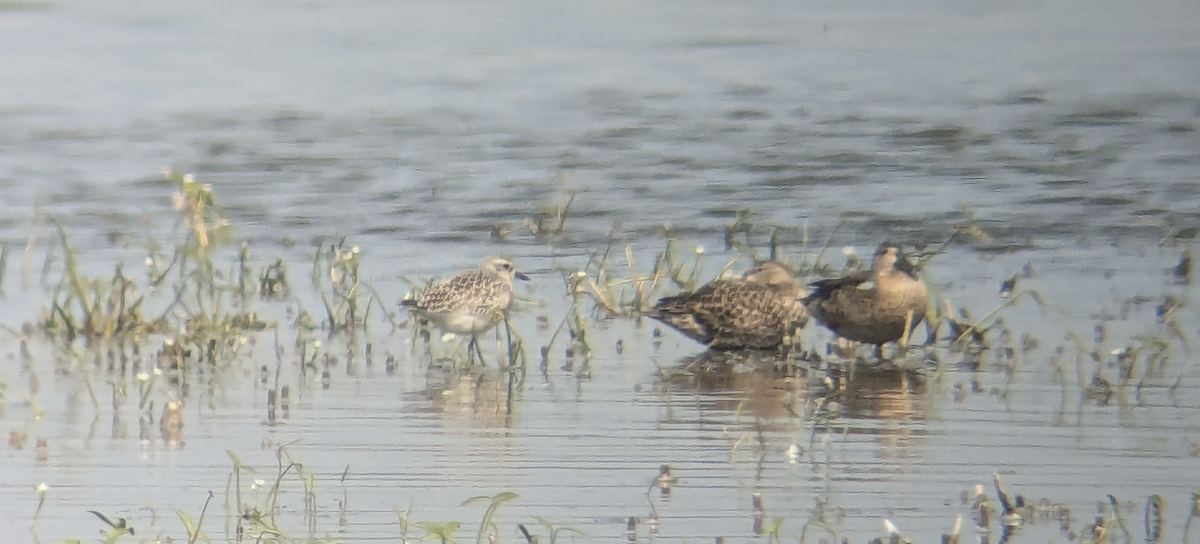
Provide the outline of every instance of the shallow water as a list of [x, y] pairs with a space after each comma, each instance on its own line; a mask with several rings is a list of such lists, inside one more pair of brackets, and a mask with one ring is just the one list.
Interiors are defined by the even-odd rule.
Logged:
[[[458, 505], [469, 497], [511, 491], [520, 495], [497, 513], [502, 539], [523, 540], [514, 529], [539, 517], [586, 532], [585, 541], [623, 538], [629, 517], [638, 517], [640, 539], [754, 538], [752, 496], [761, 492], [768, 521], [782, 515], [784, 538], [798, 535], [821, 501], [825, 520], [853, 542], [881, 536], [884, 517], [918, 541], [934, 541], [961, 513], [968, 536], [973, 524], [962, 494], [1000, 473], [1009, 491], [1070, 506], [1076, 533], [1111, 492], [1136, 539], [1146, 496], [1167, 499], [1167, 540], [1180, 536], [1196, 482], [1200, 375], [1187, 348], [1173, 341], [1166, 366], [1104, 403], [1081, 395], [1095, 368], [1066, 338], [1072, 332], [1105, 357], [1104, 374], [1116, 381], [1112, 351], [1162, 333], [1154, 311], [1167, 293], [1186, 301], [1174, 316], [1190, 343], [1199, 335], [1191, 286], [1169, 275], [1197, 227], [1200, 106], [1200, 6], [1182, 2], [944, 2], [600, 4], [364, 1], [355, 3], [10, 3], [0, 11], [0, 241], [9, 248], [0, 321], [15, 331], [4, 339], [2, 432], [13, 439], [1, 447], [0, 518], [14, 542], [91, 538], [102, 525], [88, 510], [129, 519], [141, 538], [184, 535], [175, 508], [196, 519], [210, 489], [216, 493], [203, 529], [214, 539], [230, 537], [224, 492], [234, 453], [270, 486], [279, 443], [315, 477], [315, 534], [355, 542], [400, 540], [395, 510], [411, 507], [413, 521], [464, 521], [460, 542], [473, 536], [484, 507]], [[666, 243], [657, 230], [665, 223], [705, 250], [704, 273], [710, 277], [739, 253], [723, 250], [725, 229], [739, 211], [752, 212], [747, 240], [762, 254], [774, 225], [785, 256], [810, 263], [828, 238], [823, 261], [841, 267], [843, 245], [864, 253], [883, 239], [934, 243], [946, 238], [967, 207], [991, 240], [966, 237], [927, 266], [928, 280], [979, 318], [1000, 305], [1000, 281], [1029, 267], [1017, 287], [1041, 292], [1048, 306], [1026, 299], [1001, 313], [1005, 326], [1040, 340], [1010, 375], [989, 350], [978, 368], [940, 346], [946, 376], [858, 368], [830, 414], [821, 385], [759, 371], [667, 377], [702, 350], [669, 330], [656, 348], [651, 325], [620, 319], [593, 323], [590, 372], [580, 357], [569, 366], [559, 337], [545, 372], [533, 370], [509, 392], [509, 375], [491, 369], [467, 376], [440, 373], [410, 348], [411, 333], [375, 318], [355, 340], [325, 339], [320, 374], [300, 372], [290, 326], [258, 335], [219, 373], [189, 375], [181, 444], [164, 442], [157, 418], [176, 387], [156, 376], [150, 390], [155, 420], [139, 422], [137, 371], [151, 368], [161, 337], [109, 371], [107, 347], [64, 353], [35, 335], [22, 355], [17, 332], [51, 296], [37, 288], [41, 261], [56, 235], [35, 212], [61, 221], [87, 274], [108, 278], [118, 261], [139, 276], [148, 240], [178, 240], [164, 165], [214, 185], [219, 201], [256, 262], [288, 261], [296, 299], [260, 303], [258, 312], [285, 322], [290, 308], [320, 314], [321, 302], [306, 281], [316, 242], [344, 237], [362, 249], [364, 279], [390, 304], [410, 290], [403, 278], [429, 278], [504, 252], [535, 277], [514, 322], [535, 357], [568, 309], [557, 267], [578, 268], [613, 238], [631, 245], [643, 273]], [[549, 243], [521, 229], [494, 241], [493, 227], [514, 226], [562, 201], [576, 192], [564, 236]], [[289, 535], [307, 535], [303, 484], [289, 474], [280, 501]], [[1025, 541], [1066, 541], [1056, 522], [1041, 520], [1013, 537]], [[267, 420], [267, 389], [289, 385], [290, 408]], [[668, 496], [649, 486], [665, 462], [679, 479]], [[32, 235], [30, 291], [22, 288], [22, 251]], [[38, 482], [50, 485], [31, 534]], [[810, 327], [804, 341], [821, 346], [830, 335]], [[1094, 347], [1094, 327], [1102, 321], [1108, 338]]]

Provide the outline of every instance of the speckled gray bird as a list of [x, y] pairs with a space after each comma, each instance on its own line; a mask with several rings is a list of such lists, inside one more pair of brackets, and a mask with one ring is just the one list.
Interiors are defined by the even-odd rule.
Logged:
[[527, 276], [517, 271], [512, 261], [503, 257], [491, 256], [484, 259], [478, 268], [465, 270], [432, 284], [413, 299], [401, 301], [401, 305], [409, 308], [411, 312], [423, 319], [430, 321], [442, 331], [473, 336], [491, 329], [501, 322], [512, 299], [513, 279], [528, 280]]
[[661, 298], [646, 315], [660, 321], [712, 349], [724, 350], [743, 349], [771, 349], [779, 346], [798, 329], [807, 323], [808, 315], [798, 299], [802, 294], [796, 284], [792, 273], [780, 264], [772, 261], [760, 261], [740, 279], [712, 281], [694, 292]]
[[[876, 345], [876, 354], [880, 353], [883, 344], [903, 338], [924, 319], [928, 302], [926, 286], [897, 245], [885, 242], [879, 247], [874, 256], [871, 270], [851, 274], [840, 278], [818, 281], [812, 284], [813, 292], [802, 301], [813, 318], [839, 336], [851, 340]], [[904, 330], [907, 322], [910, 329]]]

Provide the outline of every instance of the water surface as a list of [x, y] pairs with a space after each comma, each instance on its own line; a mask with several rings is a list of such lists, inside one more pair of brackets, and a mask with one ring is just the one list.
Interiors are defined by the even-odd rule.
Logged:
[[[767, 517], [783, 516], [785, 538], [819, 515], [853, 542], [881, 536], [884, 517], [918, 541], [935, 540], [961, 514], [973, 526], [963, 494], [1001, 474], [1011, 491], [1071, 507], [1077, 533], [1111, 492], [1138, 539], [1141, 507], [1151, 493], [1167, 499], [1168, 539], [1180, 536], [1197, 474], [1198, 376], [1189, 349], [1199, 331], [1190, 302], [1195, 288], [1170, 276], [1198, 224], [1195, 173], [1200, 160], [1199, 7], [1185, 2], [1052, 2], [680, 2], [595, 4], [446, 2], [12, 3], [0, 17], [0, 240], [8, 250], [3, 306], [4, 396], [0, 518], [18, 542], [92, 538], [102, 525], [88, 510], [128, 519], [144, 538], [183, 536], [175, 508], [197, 517], [210, 489], [217, 493], [203, 527], [213, 539], [230, 538], [225, 493], [234, 453], [270, 486], [279, 445], [315, 475], [316, 517], [307, 523], [302, 481], [285, 477], [280, 513], [293, 537], [310, 534], [355, 542], [400, 540], [396, 512], [412, 506], [413, 521], [464, 521], [460, 542], [473, 536], [483, 507], [458, 505], [469, 497], [511, 491], [520, 496], [499, 510], [500, 538], [520, 541], [515, 525], [536, 526], [534, 515], [582, 530], [593, 542], [625, 538], [628, 518], [639, 518], [639, 539], [753, 539], [752, 494], [761, 493]], [[513, 386], [494, 368], [463, 375], [431, 369], [407, 328], [395, 329], [377, 314], [356, 338], [324, 338], [319, 372], [301, 372], [288, 310], [321, 314], [321, 301], [307, 282], [316, 245], [344, 237], [362, 249], [364, 279], [390, 304], [410, 290], [402, 279], [443, 275], [494, 253], [507, 253], [534, 276], [514, 323], [535, 356], [569, 308], [558, 269], [584, 267], [590, 252], [629, 243], [643, 272], [664, 246], [663, 223], [702, 248], [708, 278], [740, 254], [724, 249], [724, 231], [740, 211], [752, 213], [747, 241], [762, 253], [775, 226], [784, 256], [809, 263], [828, 239], [823, 261], [840, 268], [845, 245], [863, 255], [881, 240], [939, 243], [965, 215], [967, 209], [991, 239], [965, 237], [926, 269], [938, 291], [979, 318], [999, 305], [998, 284], [1013, 273], [1050, 302], [1044, 309], [1027, 298], [1001, 314], [1014, 346], [1025, 332], [1040, 342], [1013, 367], [988, 350], [978, 365], [938, 344], [946, 373], [857, 369], [832, 413], [821, 381], [732, 368], [696, 376], [677, 375], [700, 347], [667, 330], [657, 348], [650, 323], [595, 317], [592, 362], [568, 361], [560, 338], [547, 365]], [[150, 238], [170, 246], [180, 239], [162, 166], [192, 173], [211, 185], [255, 264], [287, 260], [296, 296], [255, 309], [282, 326], [256, 336], [219, 372], [188, 375], [181, 443], [166, 442], [158, 422], [162, 405], [183, 391], [160, 375], [149, 388], [155, 420], [140, 422], [138, 372], [153, 369], [163, 338], [150, 338], [143, 348], [74, 345], [69, 353], [34, 334], [21, 349], [19, 329], [50, 301], [60, 262], [52, 264], [49, 287], [38, 290], [39, 267], [56, 237], [46, 214], [63, 224], [87, 275], [110, 278], [117, 263], [141, 279]], [[1173, 316], [1189, 345], [1172, 340], [1166, 364], [1106, 401], [1082, 395], [1097, 368], [1116, 381], [1115, 350], [1164, 333], [1155, 312], [1167, 294], [1186, 302]], [[549, 242], [519, 229], [496, 241], [491, 234], [551, 209], [575, 192], [565, 234]], [[1028, 541], [1066, 541], [1056, 521], [1040, 520], [1015, 536]], [[289, 385], [290, 408], [267, 420], [266, 390]], [[679, 479], [667, 495], [649, 487], [665, 462]], [[30, 290], [22, 289], [22, 253], [32, 236]], [[1067, 338], [1070, 332], [1102, 357], [1096, 365]], [[31, 535], [39, 482], [50, 486]], [[810, 327], [805, 342], [820, 347], [830, 335]]]

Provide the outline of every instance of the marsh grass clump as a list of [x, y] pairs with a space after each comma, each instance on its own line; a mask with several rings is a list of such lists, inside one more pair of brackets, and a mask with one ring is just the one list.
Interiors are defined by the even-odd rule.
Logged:
[[[652, 307], [658, 295], [672, 287], [676, 290], [691, 291], [702, 285], [703, 264], [706, 253], [702, 246], [688, 243], [668, 225], [661, 225], [661, 232], [666, 238], [665, 248], [656, 254], [653, 265], [647, 273], [641, 272], [634, 257], [633, 246], [627, 243], [620, 248], [612, 241], [601, 251], [593, 252], [584, 268], [576, 270], [563, 269], [568, 295], [586, 294], [593, 299], [595, 312], [610, 317], [627, 317], [640, 318], [645, 311]], [[737, 260], [733, 258], [725, 264], [718, 276], [724, 275]], [[626, 272], [622, 273], [617, 270], [623, 267]]]
[[[145, 298], [134, 279], [124, 273], [123, 266], [117, 265], [112, 278], [93, 278], [82, 276], [75, 255], [61, 224], [51, 219], [57, 231], [59, 247], [63, 260], [62, 276], [54, 288], [49, 309], [42, 312], [38, 320], [40, 328], [47, 334], [69, 343], [81, 337], [89, 341], [128, 334], [141, 335], [167, 330], [167, 322], [163, 317], [145, 318], [142, 309]], [[47, 262], [51, 259], [52, 252], [47, 254]]]
[[[993, 482], [1000, 507], [1000, 516], [994, 516], [995, 509], [989, 504], [990, 498], [984, 493], [982, 485], [976, 485], [973, 492], [964, 491], [960, 499], [964, 505], [968, 505], [975, 523], [975, 529], [985, 540], [992, 530], [993, 519], [999, 524], [1000, 530], [999, 542], [1010, 542], [1026, 524], [1037, 524], [1057, 521], [1059, 530], [1065, 539], [1092, 543], [1134, 541], [1134, 536], [1125, 519], [1123, 511], [1132, 511], [1138, 508], [1135, 502], [1120, 503], [1114, 495], [1110, 494], [1096, 504], [1096, 513], [1076, 530], [1072, 528], [1074, 519], [1071, 509], [1046, 497], [1036, 501], [1028, 501], [1021, 495], [1010, 495], [1002, 486], [999, 475], [994, 474]], [[1164, 502], [1160, 495], [1151, 495], [1146, 499], [1145, 512], [1145, 542], [1152, 543], [1161, 541], [1162, 533]], [[948, 535], [943, 535], [942, 542], [951, 543], [958, 541], [958, 528], [962, 517], [955, 521], [955, 531]]]
[[[236, 516], [233, 520], [226, 519], [226, 531], [232, 531], [238, 541], [284, 543], [322, 541], [331, 541], [327, 536], [323, 539], [315, 538], [318, 531], [317, 505], [314, 474], [302, 464], [293, 460], [287, 449], [288, 444], [275, 447], [277, 466], [273, 480], [269, 482], [264, 478], [253, 478], [247, 486], [243, 486], [242, 474], [255, 475], [256, 471], [242, 462], [233, 452], [227, 452], [233, 463], [233, 470], [226, 484], [225, 504], [227, 509], [232, 506]], [[285, 511], [281, 509], [281, 494], [285, 478], [289, 474], [293, 474], [304, 490], [302, 498], [303, 506], [301, 510], [306, 526], [304, 537], [292, 537], [285, 530], [286, 526], [280, 522], [279, 515]]]
[[[223, 271], [214, 260], [215, 256], [233, 240], [233, 230], [216, 201], [216, 196], [211, 186], [196, 182], [191, 175], [184, 175], [174, 171], [167, 171], [166, 176], [177, 184], [178, 190], [173, 195], [173, 202], [178, 215], [178, 224], [188, 232], [182, 243], [178, 245], [168, 267], [175, 266], [178, 270], [175, 283], [171, 287], [176, 296], [164, 313], [179, 311], [185, 318], [185, 335], [214, 336], [251, 330], [260, 330], [269, 326], [246, 309], [249, 273], [248, 266], [248, 245], [240, 247], [237, 270]], [[165, 270], [153, 284], [158, 286], [169, 270]], [[153, 257], [148, 262], [157, 262]]]
[[567, 220], [571, 213], [571, 209], [578, 194], [577, 190], [568, 186], [564, 178], [561, 174], [555, 177], [555, 187], [551, 200], [537, 205], [534, 214], [515, 223], [496, 223], [491, 226], [491, 240], [496, 241], [504, 241], [507, 235], [527, 230], [536, 240], [548, 242], [552, 244], [562, 240], [566, 235]]
[[[258, 283], [258, 295], [266, 299], [285, 299], [292, 293], [288, 279], [286, 266], [281, 258], [277, 258], [275, 262], [264, 269], [261, 274]], [[246, 269], [245, 260], [246, 250], [240, 254], [242, 269]]]
[[[62, 259], [61, 276], [53, 286], [50, 307], [39, 314], [38, 327], [48, 335], [68, 344], [80, 338], [90, 343], [103, 339], [132, 339], [137, 342], [152, 334], [176, 334], [180, 343], [207, 345], [209, 341], [248, 331], [261, 330], [271, 325], [247, 309], [248, 248], [242, 245], [236, 271], [224, 271], [215, 264], [214, 258], [233, 238], [232, 228], [223, 215], [211, 187], [198, 183], [190, 176], [167, 170], [166, 176], [178, 186], [171, 198], [177, 214], [177, 231], [184, 232], [183, 239], [168, 258], [163, 255], [157, 242], [149, 241], [145, 281], [126, 273], [124, 264], [118, 264], [112, 276], [90, 277], [83, 274], [64, 227], [54, 217], [49, 219], [57, 231], [57, 249]], [[280, 266], [264, 271], [268, 293], [278, 293], [285, 283]], [[51, 246], [43, 264], [43, 278], [51, 269], [56, 253]], [[165, 300], [153, 299], [148, 294], [158, 291], [170, 292]]]
[[[248, 242], [234, 246], [234, 233], [219, 204], [213, 188], [175, 171], [165, 172], [175, 189], [171, 194], [176, 241], [164, 244], [153, 238], [145, 239], [145, 274], [131, 274], [125, 263], [118, 263], [111, 275], [89, 276], [79, 264], [65, 227], [52, 217], [48, 218], [56, 233], [42, 263], [42, 286], [52, 294], [48, 306], [40, 309], [36, 321], [23, 329], [22, 338], [37, 331], [53, 339], [65, 359], [79, 358], [72, 345], [81, 339], [89, 349], [109, 351], [108, 371], [114, 371], [113, 359], [119, 359], [121, 374], [130, 369], [139, 376], [165, 376], [179, 399], [187, 395], [189, 370], [202, 364], [214, 369], [253, 349], [256, 333], [275, 327], [276, 322], [258, 316], [262, 303], [284, 309], [298, 337], [297, 353], [315, 345], [306, 333], [321, 328], [331, 336], [346, 334], [350, 341], [372, 321], [372, 302], [387, 320], [391, 320], [376, 292], [360, 278], [360, 250], [343, 239], [319, 246], [313, 258], [314, 287], [324, 306], [322, 323], [300, 305], [284, 259], [277, 258], [264, 265], [256, 265]], [[316, 353], [300, 353], [297, 358], [302, 376], [309, 369], [316, 369]], [[140, 355], [148, 339], [162, 337], [162, 349], [145, 356]], [[138, 408], [146, 418], [152, 402]], [[27, 251], [25, 275], [33, 268]], [[140, 380], [141, 387], [155, 380]]]
[[[1094, 328], [1094, 334], [1090, 345], [1082, 336], [1072, 331], [1067, 333], [1068, 348], [1059, 348], [1051, 359], [1056, 378], [1065, 380], [1066, 371], [1062, 367], [1063, 354], [1072, 347], [1075, 354], [1076, 382], [1082, 398], [1106, 404], [1114, 399], [1123, 407], [1144, 402], [1142, 395], [1153, 380], [1164, 377], [1172, 358], [1191, 353], [1192, 343], [1191, 337], [1180, 324], [1180, 319], [1186, 319], [1187, 300], [1168, 293], [1157, 299], [1161, 301], [1155, 308], [1156, 322], [1152, 328], [1124, 339], [1111, 339], [1108, 330], [1109, 320], [1115, 319], [1105, 311], [1100, 314]], [[1174, 395], [1183, 378], [1182, 371], [1168, 392]], [[1130, 299], [1119, 306], [1126, 308], [1134, 304]], [[1153, 297], [1139, 297], [1140, 301], [1153, 301]]]
[[[316, 474], [291, 457], [288, 443], [274, 446], [275, 469], [264, 471], [246, 464], [233, 451], [227, 452], [233, 466], [225, 486], [223, 500], [225, 508], [223, 541], [283, 544], [311, 544], [340, 542], [321, 530], [318, 508]], [[183, 535], [175, 538], [170, 528], [157, 528], [158, 533], [150, 535], [124, 518], [111, 519], [99, 511], [89, 511], [105, 525], [101, 532], [104, 544], [115, 544], [141, 538], [140, 542], [211, 542], [215, 532], [208, 523], [210, 503], [216, 494], [209, 490], [198, 515], [176, 509]], [[478, 525], [475, 543], [498, 542], [503, 530], [494, 518], [501, 506], [518, 498], [514, 492], [501, 492], [490, 496], [477, 496], [466, 499], [460, 506], [486, 505]], [[459, 541], [456, 534], [463, 525], [461, 521], [437, 522], [412, 520], [412, 504], [406, 512], [398, 512], [402, 542], [409, 542], [408, 535], [412, 527], [424, 531], [424, 539], [450, 543]], [[556, 525], [539, 516], [533, 516], [540, 526], [546, 528], [550, 542], [554, 542], [563, 534], [584, 535], [582, 531], [569, 527]], [[339, 525], [345, 526], [345, 507], [349, 500], [349, 491], [346, 482], [349, 471], [349, 465], [340, 474], [342, 493], [339, 503]], [[42, 484], [35, 490], [41, 498], [31, 528], [36, 532], [36, 521], [49, 487]], [[534, 538], [522, 524], [520, 532]], [[81, 540], [69, 539], [63, 543], [79, 544]]]
[[1061, 315], [1066, 315], [1065, 311], [1049, 302], [1041, 293], [1034, 289], [1027, 289], [1018, 291], [1005, 298], [1001, 304], [979, 319], [972, 319], [969, 311], [963, 308], [958, 311], [958, 319], [952, 317], [954, 313], [950, 299], [942, 299], [945, 305], [945, 312], [938, 317], [950, 324], [951, 344], [962, 345], [975, 344], [987, 348], [986, 334], [994, 329], [1003, 330], [1003, 322], [999, 317], [1002, 311], [1016, 304], [1024, 298], [1032, 299], [1041, 309], [1052, 308], [1057, 309]]
[[104, 542], [107, 544], [116, 542], [120, 538], [125, 535], [135, 536], [137, 531], [131, 526], [129, 526], [125, 518], [118, 518], [115, 522], [111, 520], [101, 512], [93, 510], [87, 511], [95, 516], [110, 528], [103, 532], [105, 538]]
[[[699, 286], [702, 260], [704, 253], [703, 248], [696, 246], [685, 256], [678, 255], [679, 241], [668, 225], [663, 225], [667, 239], [665, 249], [657, 254], [650, 272], [642, 274], [634, 257], [633, 247], [627, 243], [621, 248], [614, 239], [603, 250], [592, 253], [587, 264], [579, 269], [562, 267], [558, 270], [562, 274], [566, 295], [571, 299], [569, 310], [552, 335], [548, 344], [542, 347], [542, 370], [546, 369], [551, 348], [564, 330], [569, 338], [569, 346], [565, 349], [569, 365], [576, 355], [583, 356], [585, 363], [580, 375], [585, 375], [590, 367], [592, 349], [588, 336], [590, 324], [600, 320], [623, 317], [639, 320], [652, 305], [659, 291], [669, 284], [685, 288]], [[623, 341], [617, 340], [618, 351], [623, 351]], [[660, 333], [656, 327], [655, 337], [657, 343]], [[592, 304], [588, 307], [582, 303], [589, 299]], [[730, 260], [725, 269], [734, 263]]]
[[[273, 475], [262, 474], [256, 469], [243, 463], [235, 453], [227, 452], [232, 462], [232, 469], [224, 490], [224, 541], [282, 544], [297, 544], [332, 543], [338, 541], [319, 532], [314, 474], [292, 458], [285, 443], [274, 448], [277, 462]], [[131, 521], [121, 518], [114, 520], [97, 510], [88, 510], [105, 525], [101, 530], [104, 544], [115, 544], [135, 539], [139, 542], [213, 542], [211, 524], [205, 524], [210, 516], [210, 505], [216, 494], [210, 490], [196, 515], [180, 509], [175, 511], [183, 533], [177, 537], [169, 527], [157, 527], [152, 522], [149, 528], [135, 527]], [[287, 492], [289, 478], [297, 480], [303, 492], [299, 498], [303, 506], [299, 509], [286, 507], [298, 498]], [[36, 490], [42, 497], [49, 488], [43, 485]], [[79, 544], [82, 540], [68, 539], [62, 544]]]
[[[197, 497], [198, 514], [176, 510], [180, 526], [145, 527], [130, 520], [109, 517], [97, 510], [89, 511], [102, 523], [101, 534], [106, 544], [126, 542], [210, 542], [216, 537], [224, 541], [287, 544], [340, 543], [321, 525], [323, 519], [345, 528], [353, 486], [348, 485], [349, 467], [326, 476], [341, 485], [337, 516], [319, 516], [317, 472], [292, 458], [289, 444], [273, 445], [276, 466], [269, 468], [245, 465], [234, 452], [227, 452], [233, 465], [221, 498], [209, 490], [206, 498]], [[1033, 502], [1005, 491], [998, 474], [992, 476], [998, 509], [980, 484], [961, 494], [962, 507], [969, 509], [980, 537], [987, 540], [998, 523], [1001, 542], [1011, 541], [1024, 524], [1056, 521], [1064, 538], [1092, 543], [1133, 541], [1135, 537], [1124, 513], [1139, 509], [1134, 502], [1121, 502], [1111, 493], [1096, 503], [1096, 513], [1075, 526], [1070, 509], [1046, 498]], [[476, 544], [505, 541], [505, 536], [518, 543], [555, 542], [564, 537], [587, 536], [582, 530], [532, 514], [532, 521], [498, 520], [499, 511], [519, 498], [515, 492], [503, 491], [490, 495], [472, 496], [462, 501], [458, 507], [483, 507], [477, 522], [419, 520], [414, 515], [415, 505], [410, 503], [406, 510], [395, 509], [401, 543], [422, 540], [450, 543], [463, 541], [462, 530], [473, 530]], [[761, 493], [755, 492], [751, 497], [746, 528], [770, 542], [808, 542], [809, 530], [818, 530], [836, 542], [853, 541], [838, 530], [845, 513], [819, 500], [805, 521], [771, 513]], [[642, 527], [646, 527], [652, 540], [661, 528], [691, 519], [685, 512], [684, 517], [661, 516], [651, 501], [651, 513], [645, 518], [630, 516], [625, 530], [628, 541], [637, 541]], [[1147, 496], [1144, 509], [1145, 541], [1152, 544], [1163, 541], [1166, 513], [1165, 500], [1159, 495]], [[662, 498], [675, 478], [664, 464], [646, 490], [647, 498], [656, 487], [663, 490]], [[911, 542], [890, 519], [882, 520], [887, 536], [871, 542]], [[1188, 540], [1191, 521], [1200, 516], [1200, 494], [1194, 494], [1185, 515], [1184, 540]], [[959, 514], [952, 521], [953, 529], [940, 540], [946, 544], [959, 542], [963, 515]], [[223, 519], [219, 510], [209, 511], [214, 497], [225, 504]], [[42, 484], [35, 491], [44, 496], [49, 488]], [[799, 534], [791, 528], [800, 523]], [[67, 539], [64, 544], [82, 542]]]
[[[546, 535], [548, 544], [556, 544], [561, 534], [569, 534], [575, 536], [586, 536], [586, 533], [573, 527], [557, 525], [538, 515], [533, 515], [534, 518], [542, 528], [546, 529]], [[540, 535], [535, 535], [523, 524], [518, 524], [517, 528], [527, 544], [535, 544], [542, 541]]]
[[588, 341], [588, 313], [584, 311], [580, 303], [588, 287], [586, 282], [590, 279], [584, 271], [561, 270], [567, 293], [571, 301], [570, 306], [566, 314], [552, 334], [546, 345], [542, 347], [540, 367], [544, 374], [548, 369], [549, 357], [553, 347], [560, 334], [566, 333], [568, 340], [568, 346], [566, 350], [566, 357], [569, 362], [577, 355], [584, 357], [585, 365], [581, 372], [586, 373], [590, 368], [592, 349]]
[[[384, 316], [388, 314], [385, 304], [372, 287], [363, 282], [360, 275], [360, 247], [347, 245], [346, 239], [342, 238], [334, 242], [319, 246], [314, 255], [312, 274], [313, 287], [320, 292], [325, 312], [326, 328], [330, 337], [340, 333], [353, 334], [360, 329], [366, 329], [373, 302]], [[264, 282], [267, 273], [276, 274], [277, 267], [271, 266], [264, 271]]]

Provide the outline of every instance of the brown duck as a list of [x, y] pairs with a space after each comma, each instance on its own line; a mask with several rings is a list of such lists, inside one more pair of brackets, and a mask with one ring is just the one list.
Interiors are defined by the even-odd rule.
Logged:
[[782, 265], [772, 261], [760, 261], [740, 279], [714, 281], [693, 292], [662, 298], [645, 315], [662, 322], [710, 348], [722, 350], [741, 349], [769, 349], [777, 347], [798, 328], [803, 327], [809, 319], [799, 299], [801, 295], [791, 272]]
[[[924, 319], [927, 305], [927, 288], [897, 245], [886, 243], [880, 246], [874, 256], [872, 269], [838, 278], [819, 281], [812, 284], [813, 292], [802, 300], [809, 313], [819, 322], [839, 336], [850, 340], [877, 345], [878, 354], [883, 344], [901, 339]], [[904, 330], [907, 322], [910, 329]]]

